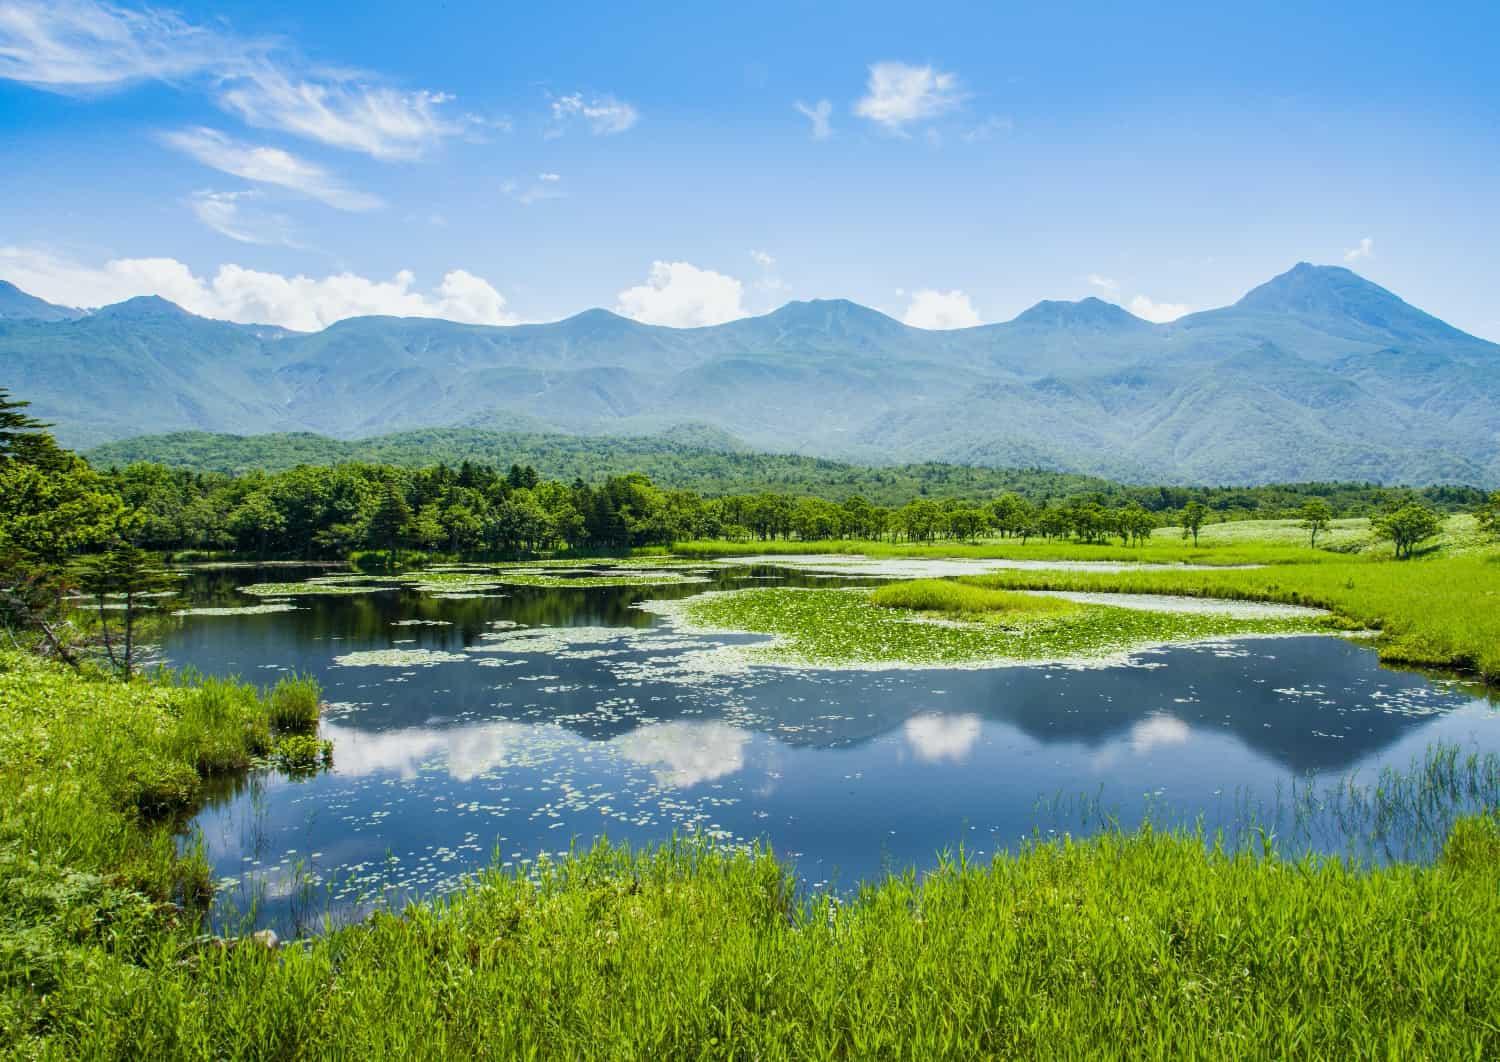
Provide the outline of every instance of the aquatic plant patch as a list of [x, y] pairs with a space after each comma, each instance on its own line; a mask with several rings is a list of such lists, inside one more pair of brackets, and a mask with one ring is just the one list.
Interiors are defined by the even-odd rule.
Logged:
[[299, 610], [299, 606], [283, 601], [278, 601], [249, 606], [199, 607], [175, 610], [174, 615], [181, 616], [242, 616], [280, 613]]
[[1256, 635], [1282, 635], [1325, 630], [1321, 620], [1287, 617], [1246, 619], [1214, 614], [1170, 613], [1068, 603], [1060, 610], [1054, 606], [1004, 614], [1003, 622], [951, 620], [935, 622], [924, 611], [877, 606], [867, 590], [767, 587], [705, 594], [678, 602], [653, 603], [653, 610], [671, 613], [691, 629], [724, 632], [737, 631], [775, 635], [773, 643], [744, 649], [753, 661], [820, 666], [966, 666], [1031, 661], [1100, 660], [1148, 647]]
[[372, 585], [368, 583], [349, 584], [310, 580], [302, 582], [259, 583], [238, 587], [240, 592], [254, 596], [267, 597], [290, 597], [316, 595], [337, 596], [364, 594], [393, 589], [392, 585]]
[[356, 651], [334, 657], [333, 662], [337, 667], [398, 667], [429, 666], [443, 663], [464, 661], [468, 659], [464, 654], [420, 648], [416, 649], [393, 649]]

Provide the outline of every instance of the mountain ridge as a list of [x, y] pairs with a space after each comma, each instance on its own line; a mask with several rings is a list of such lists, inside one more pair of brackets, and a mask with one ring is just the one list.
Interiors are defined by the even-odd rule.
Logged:
[[654, 432], [693, 422], [725, 432], [753, 447], [859, 461], [958, 460], [992, 464], [1041, 459], [1063, 470], [1141, 480], [1170, 480], [1180, 475], [1229, 482], [1369, 476], [1394, 480], [1500, 482], [1500, 396], [1488, 382], [1500, 367], [1500, 346], [1462, 332], [1345, 268], [1300, 263], [1226, 306], [1156, 325], [1098, 298], [1041, 301], [1009, 321], [945, 331], [916, 328], [842, 298], [791, 302], [767, 314], [694, 329], [647, 325], [598, 308], [551, 323], [490, 326], [411, 317], [357, 317], [310, 334], [201, 318], [158, 297], [142, 297], [70, 318], [0, 316], [0, 360], [8, 387], [56, 424], [68, 443], [91, 445], [147, 432], [199, 430], [247, 433], [311, 431], [344, 438], [521, 416], [549, 430], [588, 435]]

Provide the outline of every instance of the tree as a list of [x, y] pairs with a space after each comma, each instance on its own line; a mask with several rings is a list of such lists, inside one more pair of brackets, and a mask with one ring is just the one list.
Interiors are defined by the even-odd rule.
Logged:
[[1316, 548], [1316, 541], [1319, 534], [1329, 528], [1333, 515], [1332, 510], [1326, 501], [1320, 498], [1309, 500], [1301, 509], [1301, 527], [1310, 533], [1310, 548]]
[[[170, 577], [155, 566], [151, 555], [131, 544], [119, 544], [84, 565], [80, 581], [81, 588], [95, 598], [106, 652], [111, 665], [128, 681], [136, 666], [139, 650], [135, 636], [145, 599], [159, 597], [170, 592]], [[124, 640], [117, 651], [110, 632], [108, 613], [114, 605], [120, 608]]]
[[1030, 530], [1036, 519], [1035, 507], [1014, 492], [1007, 492], [994, 500], [990, 506], [995, 526], [1003, 537], [1020, 536]]
[[1200, 502], [1195, 500], [1188, 503], [1183, 509], [1181, 515], [1181, 521], [1184, 539], [1191, 537], [1195, 548], [1198, 546], [1199, 534], [1208, 514], [1208, 509]]
[[990, 515], [984, 510], [972, 507], [960, 507], [950, 511], [947, 518], [949, 531], [953, 537], [965, 541], [975, 540], [990, 523]]
[[1500, 491], [1495, 491], [1476, 509], [1475, 514], [1478, 525], [1482, 532], [1493, 537], [1500, 537]]
[[389, 550], [398, 548], [402, 543], [412, 516], [411, 510], [398, 486], [394, 483], [387, 482], [367, 527], [367, 539], [372, 548]]
[[14, 461], [51, 468], [61, 461], [66, 461], [71, 455], [58, 447], [46, 429], [51, 426], [23, 412], [31, 403], [11, 398], [7, 389], [0, 388], [0, 464]]
[[1397, 558], [1409, 558], [1420, 543], [1436, 535], [1441, 528], [1441, 520], [1438, 514], [1423, 504], [1413, 502], [1379, 516], [1372, 521], [1372, 525], [1378, 536], [1393, 541]]

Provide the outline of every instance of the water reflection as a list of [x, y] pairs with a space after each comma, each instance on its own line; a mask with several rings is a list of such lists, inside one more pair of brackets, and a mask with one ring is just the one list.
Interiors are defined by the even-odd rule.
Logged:
[[[336, 903], [353, 904], [373, 890], [432, 891], [498, 855], [511, 863], [604, 836], [634, 842], [659, 841], [675, 830], [699, 830], [732, 840], [767, 839], [813, 880], [855, 880], [893, 865], [929, 865], [937, 850], [962, 843], [973, 853], [1013, 844], [1043, 823], [1038, 797], [1092, 793], [1127, 823], [1167, 807], [1177, 821], [1216, 823], [1242, 813], [1247, 793], [1272, 794], [1313, 770], [1328, 776], [1407, 762], [1434, 741], [1500, 749], [1500, 726], [1488, 704], [1458, 684], [1380, 668], [1369, 648], [1332, 638], [1282, 638], [1153, 651], [1119, 668], [1018, 667], [990, 670], [861, 672], [724, 667], [725, 645], [752, 639], [687, 636], [633, 606], [645, 599], [784, 580], [807, 586], [849, 581], [768, 567], [720, 571], [709, 585], [603, 589], [510, 587], [503, 597], [440, 599], [399, 588], [359, 596], [297, 598], [297, 612], [184, 617], [165, 647], [174, 662], [268, 682], [285, 669], [314, 673], [334, 703], [323, 728], [335, 746], [335, 771], [299, 781], [268, 776], [227, 788], [198, 819], [218, 873], [258, 890], [269, 920], [289, 917], [295, 897], [286, 882], [317, 883]], [[248, 603], [236, 585], [295, 577], [280, 569], [201, 572], [187, 581], [194, 606], [229, 609]]]

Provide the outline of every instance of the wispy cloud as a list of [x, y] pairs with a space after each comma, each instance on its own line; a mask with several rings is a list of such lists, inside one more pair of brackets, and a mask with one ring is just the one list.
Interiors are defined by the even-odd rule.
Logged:
[[1346, 251], [1343, 257], [1346, 262], [1352, 262], [1371, 257], [1373, 253], [1373, 238], [1364, 236], [1359, 242], [1357, 246]]
[[821, 99], [812, 105], [801, 101], [795, 102], [793, 106], [801, 114], [811, 121], [811, 135], [813, 140], [826, 140], [832, 135], [831, 119], [832, 109], [832, 103], [826, 99]]
[[257, 204], [261, 194], [254, 190], [227, 192], [205, 190], [194, 193], [187, 205], [202, 224], [228, 238], [239, 242], [258, 245], [274, 245], [299, 248], [303, 245], [295, 238], [293, 224], [285, 216], [260, 209]]
[[165, 134], [162, 138], [168, 145], [187, 154], [205, 165], [244, 179], [285, 188], [345, 211], [367, 211], [384, 205], [379, 198], [347, 186], [319, 166], [279, 148], [244, 143], [214, 129], [199, 127]]
[[530, 179], [521, 180], [513, 179], [505, 181], [501, 186], [502, 192], [510, 198], [524, 205], [528, 206], [540, 201], [564, 198], [567, 193], [563, 190], [561, 174], [543, 172]]
[[195, 24], [174, 13], [150, 8], [132, 9], [86, 0], [5, 0], [0, 5], [0, 77], [50, 91], [72, 94], [106, 91], [144, 80], [197, 84], [227, 110], [255, 126], [277, 130], [382, 159], [414, 158], [445, 138], [464, 132], [469, 120], [446, 117], [439, 108], [451, 98], [436, 92], [399, 90], [370, 75], [316, 69], [274, 41], [243, 38]]
[[1009, 133], [1014, 129], [1014, 123], [1010, 118], [1001, 116], [991, 116], [963, 133], [962, 138], [964, 142], [972, 144], [984, 142]]
[[636, 106], [608, 95], [585, 98], [581, 93], [552, 98], [551, 106], [553, 125], [548, 136], [560, 136], [573, 120], [583, 120], [594, 135], [611, 135], [625, 132], [637, 124], [640, 116]]
[[1104, 292], [1112, 298], [1118, 298], [1120, 291], [1120, 284], [1112, 278], [1095, 273], [1090, 273], [1087, 278], [1089, 285]]
[[869, 67], [867, 94], [855, 104], [855, 113], [879, 124], [893, 132], [901, 133], [909, 124], [937, 117], [959, 106], [963, 99], [957, 76], [929, 65], [917, 66], [899, 62], [886, 61], [873, 64]]

